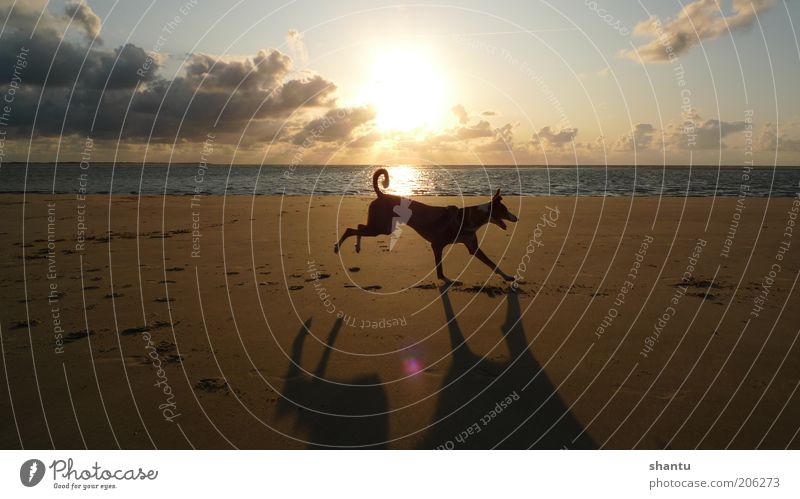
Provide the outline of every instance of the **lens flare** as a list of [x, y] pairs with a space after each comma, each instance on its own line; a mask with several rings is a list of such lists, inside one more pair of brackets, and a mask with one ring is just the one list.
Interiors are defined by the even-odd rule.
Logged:
[[404, 372], [408, 375], [414, 375], [422, 371], [423, 369], [421, 362], [417, 359], [412, 357], [403, 360], [402, 367]]

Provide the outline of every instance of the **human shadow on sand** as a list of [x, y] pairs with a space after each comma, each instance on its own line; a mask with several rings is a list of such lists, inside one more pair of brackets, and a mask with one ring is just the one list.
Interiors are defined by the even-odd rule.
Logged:
[[285, 376], [286, 381], [277, 408], [277, 414], [282, 417], [294, 417], [294, 428], [298, 430], [307, 429], [309, 434], [303, 439], [308, 441], [308, 448], [357, 447], [384, 448], [388, 439], [388, 400], [378, 374], [368, 374], [348, 379], [329, 380], [324, 377], [342, 321], [338, 318], [329, 334], [326, 343], [326, 347], [312, 375], [301, 370], [304, 341], [309, 334], [312, 320], [309, 318], [300, 329], [293, 342], [291, 355], [292, 360]]
[[504, 340], [510, 352], [510, 360], [499, 362], [480, 357], [471, 351], [462, 334], [446, 289], [441, 289], [440, 294], [447, 320], [453, 362], [444, 376], [432, 427], [427, 433], [423, 446], [427, 448], [481, 449], [492, 448], [524, 449], [531, 448], [556, 449], [586, 449], [597, 448], [595, 444], [569, 410], [556, 391], [555, 387], [530, 351], [523, 328], [518, 294], [507, 293], [507, 311], [503, 328]]

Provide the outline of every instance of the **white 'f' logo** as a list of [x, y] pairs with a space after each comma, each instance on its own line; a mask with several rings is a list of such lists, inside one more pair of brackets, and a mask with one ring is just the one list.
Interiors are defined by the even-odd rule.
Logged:
[[22, 464], [20, 471], [20, 479], [23, 485], [27, 487], [32, 487], [38, 484], [43, 478], [45, 471], [45, 467], [43, 462], [37, 459], [30, 459]]
[[412, 215], [412, 212], [409, 207], [412, 200], [405, 198], [401, 198], [401, 203], [392, 209], [396, 216], [392, 218], [392, 232], [390, 236], [389, 249], [392, 250], [402, 234], [402, 229], [401, 225], [406, 224]]

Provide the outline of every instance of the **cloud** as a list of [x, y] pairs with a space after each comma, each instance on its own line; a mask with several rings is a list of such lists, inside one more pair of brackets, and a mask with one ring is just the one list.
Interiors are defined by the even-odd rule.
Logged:
[[429, 136], [421, 140], [413, 135], [397, 138], [396, 145], [397, 150], [412, 151], [416, 153], [437, 154], [470, 154], [473, 161], [476, 152], [506, 152], [514, 148], [514, 130], [519, 124], [507, 123], [495, 129], [488, 121], [482, 120], [450, 128], [440, 133]]
[[759, 140], [759, 145], [762, 150], [769, 152], [775, 151], [776, 149], [780, 152], [800, 152], [800, 138], [794, 138], [790, 137], [785, 134], [779, 134], [778, 128], [775, 124], [767, 122], [763, 128]]
[[458, 119], [459, 123], [466, 124], [469, 120], [469, 115], [464, 106], [460, 104], [457, 104], [451, 109]]
[[560, 148], [574, 140], [578, 133], [578, 128], [564, 128], [557, 131], [553, 130], [550, 126], [546, 126], [532, 136], [531, 143], [538, 146], [545, 146], [545, 145], [556, 148]]
[[[54, 22], [48, 23], [48, 17], [55, 21], [51, 16], [44, 17], [40, 23], [40, 16], [41, 12], [46, 6], [48, 2], [41, 0], [31, 0], [24, 2], [20, 2], [12, 0], [0, 0], [0, 13], [3, 19], [8, 19], [5, 23], [7, 27], [12, 27], [30, 33], [37, 22], [44, 28], [49, 28]], [[7, 34], [3, 33], [4, 37]]]
[[357, 137], [346, 145], [350, 148], [369, 148], [375, 143], [379, 141], [383, 138], [381, 133], [374, 129]]
[[[321, 75], [308, 72], [293, 76], [291, 57], [275, 49], [262, 49], [253, 56], [234, 59], [208, 54], [191, 54], [187, 56], [182, 73], [170, 81], [159, 76], [159, 56], [130, 43], [111, 49], [90, 47], [80, 41], [62, 38], [65, 18], [18, 4], [12, 11], [0, 6], [0, 16], [9, 16], [9, 22], [0, 47], [0, 67], [13, 68], [22, 49], [27, 49], [27, 66], [23, 69], [22, 84], [16, 94], [7, 132], [10, 139], [33, 134], [40, 139], [92, 135], [96, 140], [136, 139], [154, 142], [203, 141], [208, 133], [214, 133], [220, 142], [228, 139], [245, 144], [277, 138], [286, 138], [300, 127], [308, 112], [335, 107], [337, 86]], [[67, 9], [73, 9], [88, 33], [97, 33], [91, 12], [84, 4], [72, 3]], [[0, 73], [0, 85], [8, 84], [13, 72]], [[41, 13], [41, 19], [32, 37], [30, 33]]]
[[370, 106], [339, 108], [329, 110], [321, 117], [308, 121], [297, 134], [293, 136], [292, 142], [297, 145], [309, 145], [314, 142], [346, 142], [353, 139], [353, 133], [375, 119], [376, 113], [375, 109]]
[[253, 59], [246, 58], [242, 60], [225, 61], [213, 55], [201, 54], [190, 55], [186, 67], [186, 79], [196, 86], [202, 84], [204, 90], [240, 90], [244, 91], [273, 89], [287, 76], [292, 66], [292, 61], [290, 57], [276, 50], [260, 50]]
[[[727, 121], [715, 119], [705, 119], [693, 109], [682, 122], [673, 122], [666, 125], [663, 131], [663, 140], [665, 145], [672, 150], [688, 149], [707, 150], [725, 148], [726, 144], [721, 140], [736, 133], [744, 131], [748, 124], [744, 121]], [[614, 149], [620, 151], [627, 151], [649, 149], [656, 144], [656, 140], [659, 134], [659, 130], [649, 123], [637, 123], [631, 132], [619, 138], [614, 145]]]
[[486, 110], [481, 113], [482, 116], [487, 117], [491, 117], [496, 116], [499, 114], [497, 112], [490, 110]]
[[71, 17], [72, 22], [83, 28], [87, 38], [90, 42], [94, 40], [94, 44], [102, 44], [102, 40], [98, 37], [101, 27], [101, 23], [100, 19], [88, 5], [82, 0], [74, 0], [66, 3], [65, 8], [65, 14]]
[[[0, 67], [7, 68], [13, 67], [20, 52], [23, 48], [28, 50], [28, 64], [24, 71], [24, 86], [46, 86], [48, 90], [58, 87], [75, 87], [81, 90], [109, 88], [107, 89], [132, 88], [141, 80], [146, 81], [152, 80], [158, 68], [158, 61], [153, 60], [147, 71], [137, 74], [137, 70], [146, 64], [147, 54], [143, 49], [129, 44], [110, 50], [93, 49], [62, 38], [61, 19], [48, 13], [41, 14], [41, 22], [35, 24], [41, 13], [23, 5], [17, 5], [10, 11], [11, 7], [0, 7], [0, 18], [9, 18], [0, 46]], [[8, 83], [12, 73], [4, 70], [0, 75], [0, 84]], [[37, 30], [31, 35], [34, 24]]]
[[434, 135], [428, 138], [427, 142], [434, 144], [461, 142], [467, 142], [482, 139], [495, 138], [502, 133], [503, 128], [495, 129], [487, 120], [478, 120], [477, 122], [471, 123], [465, 122], [454, 127], [450, 128], [439, 134]]
[[619, 138], [615, 144], [615, 149], [622, 151], [631, 151], [635, 149], [644, 149], [649, 148], [653, 141], [655, 134], [657, 131], [653, 125], [648, 123], [637, 123], [631, 132]]
[[[170, 81], [158, 78], [144, 82], [136, 92], [127, 78], [136, 71], [130, 64], [128, 71], [119, 73], [119, 63], [109, 75], [109, 86], [103, 91], [101, 77], [90, 81], [91, 85], [79, 86], [71, 96], [71, 88], [43, 87], [41, 104], [37, 108], [38, 91], [26, 86], [26, 91], [17, 95], [10, 129], [19, 134], [28, 135], [37, 111], [36, 135], [41, 136], [59, 136], [62, 132], [66, 135], [92, 135], [98, 139], [135, 138], [155, 141], [190, 140], [203, 140], [207, 133], [236, 135], [245, 131], [263, 138], [260, 128], [279, 130], [277, 125], [306, 109], [331, 107], [335, 101], [336, 85], [319, 75], [306, 75], [301, 78], [281, 81], [274, 72], [282, 74], [282, 66], [273, 66], [273, 73], [261, 74], [254, 65], [252, 73], [242, 73], [243, 80], [239, 81], [232, 77], [241, 66], [249, 66], [254, 60], [269, 61], [263, 50], [247, 64], [243, 61], [216, 66], [212, 61], [204, 80], [196, 71], [199, 66], [196, 60], [190, 63], [186, 74]], [[142, 52], [139, 47], [127, 46], [121, 51]], [[204, 64], [209, 63], [209, 55], [197, 56]], [[109, 53], [92, 56], [101, 59], [114, 57]]]
[[[450, 109], [458, 120], [458, 124], [439, 133], [431, 135], [424, 140], [426, 148], [445, 147], [446, 144], [476, 142], [468, 145], [469, 148], [484, 147], [498, 142], [502, 143], [503, 130], [510, 124], [500, 128], [495, 128], [488, 120], [480, 118], [473, 119], [473, 115], [461, 104], [457, 104]], [[497, 113], [489, 111], [485, 111], [479, 116], [493, 116]]]
[[721, 140], [733, 134], [744, 131], [748, 124], [744, 121], [727, 121], [715, 119], [705, 119], [693, 109], [681, 124], [675, 123], [669, 124], [665, 129], [666, 141], [670, 146], [686, 149], [714, 149], [725, 148], [726, 144]]
[[485, 120], [481, 120], [476, 123], [455, 128], [452, 136], [457, 140], [469, 140], [487, 137], [491, 137], [495, 135], [495, 133], [490, 123]]
[[515, 146], [514, 143], [514, 129], [519, 125], [515, 123], [507, 123], [493, 130], [494, 134], [492, 140], [484, 141], [475, 148], [477, 151], [484, 152], [502, 151], [505, 152], [513, 152]]
[[289, 49], [297, 58], [301, 64], [306, 64], [308, 61], [308, 53], [304, 42], [302, 33], [294, 29], [289, 29], [286, 36], [286, 42]]
[[655, 15], [635, 26], [634, 35], [652, 38], [649, 42], [639, 46], [634, 50], [622, 51], [623, 56], [636, 60], [640, 57], [642, 61], [650, 63], [669, 61], [672, 52], [674, 57], [687, 53], [691, 48], [705, 40], [712, 40], [731, 31], [748, 28], [753, 25], [757, 15], [773, 5], [773, 0], [732, 0], [732, 14], [725, 15], [718, 0], [697, 0], [685, 5], [676, 18], [669, 19], [663, 24]]
[[[129, 156], [146, 149], [169, 155], [171, 150], [197, 152], [193, 145], [203, 142], [209, 133], [214, 134], [218, 151], [233, 151], [232, 145], [252, 151], [276, 140], [285, 148], [295, 147], [291, 141], [313, 114], [323, 113], [337, 106], [337, 86], [329, 79], [309, 71], [296, 73], [291, 56], [276, 49], [264, 49], [249, 57], [229, 57], [199, 53], [186, 55], [180, 74], [169, 80], [160, 75], [160, 62], [170, 54], [149, 52], [133, 43], [108, 49], [84, 42], [84, 37], [63, 37], [70, 22], [90, 39], [101, 30], [100, 20], [83, 1], [69, 1], [63, 11], [55, 14], [47, 10], [47, 3], [34, 0], [13, 4], [8, 0], [0, 0], [0, 18], [8, 19], [0, 48], [0, 67], [13, 68], [23, 48], [27, 55], [20, 88], [16, 92], [10, 119], [6, 129], [8, 150], [18, 151], [16, 143], [27, 145], [26, 138], [34, 136], [33, 154], [39, 160], [53, 160], [47, 155], [62, 154], [74, 159], [75, 144], [82, 144], [85, 136], [93, 136], [98, 151], [116, 149]], [[9, 71], [0, 73], [0, 86], [8, 85], [13, 73]]]

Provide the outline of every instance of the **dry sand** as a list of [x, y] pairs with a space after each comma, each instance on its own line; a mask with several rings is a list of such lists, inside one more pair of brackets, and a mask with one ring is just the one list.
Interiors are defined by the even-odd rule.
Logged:
[[[76, 247], [80, 202], [73, 196], [40, 196], [0, 195], [2, 225], [2, 382], [0, 386], [0, 442], [3, 448], [303, 448], [317, 446], [579, 448], [798, 448], [800, 418], [797, 278], [800, 267], [800, 240], [780, 252], [792, 199], [748, 199], [726, 257], [722, 253], [736, 209], [735, 198], [507, 198], [506, 203], [521, 219], [505, 233], [493, 225], [479, 231], [484, 251], [511, 274], [530, 256], [517, 293], [459, 246], [449, 248], [444, 271], [464, 284], [443, 293], [434, 277], [432, 252], [420, 237], [406, 227], [390, 252], [388, 236], [365, 240], [358, 255], [349, 241], [338, 256], [331, 247], [344, 227], [363, 223], [369, 198], [201, 197], [193, 207], [191, 197], [90, 196], [85, 203], [86, 245]], [[680, 283], [700, 238], [707, 241], [683, 289]], [[754, 302], [772, 268], [775, 277], [760, 311]], [[625, 285], [643, 243], [650, 240], [634, 280]], [[52, 251], [48, 250], [48, 201], [53, 218]], [[199, 244], [193, 251], [192, 220], [198, 224]], [[456, 199], [424, 199], [433, 204], [462, 203]]]

